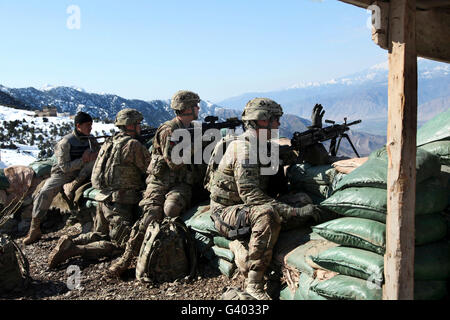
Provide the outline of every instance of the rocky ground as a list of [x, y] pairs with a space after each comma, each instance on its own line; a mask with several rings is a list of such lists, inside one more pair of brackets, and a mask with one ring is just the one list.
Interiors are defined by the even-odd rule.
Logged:
[[135, 279], [135, 268], [130, 269], [120, 278], [111, 279], [104, 272], [115, 259], [103, 259], [99, 261], [91, 261], [78, 258], [72, 258], [56, 269], [48, 270], [47, 265], [48, 255], [55, 246], [61, 235], [66, 234], [75, 235], [81, 233], [81, 224], [64, 227], [63, 220], [57, 226], [53, 226], [50, 230], [45, 230], [42, 239], [38, 242], [25, 247], [21, 243], [24, 235], [15, 239], [22, 249], [29, 262], [32, 281], [26, 290], [17, 292], [1, 298], [19, 300], [151, 300], [219, 300], [225, 287], [231, 286], [242, 287], [244, 280], [240, 277], [230, 279], [213, 269], [203, 260], [199, 260], [199, 267], [196, 277], [192, 280], [181, 279], [174, 282], [157, 285], [144, 284]]

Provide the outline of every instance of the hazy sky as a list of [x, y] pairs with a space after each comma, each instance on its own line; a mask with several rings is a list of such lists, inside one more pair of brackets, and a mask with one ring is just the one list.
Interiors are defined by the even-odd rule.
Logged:
[[367, 22], [371, 15], [366, 10], [334, 0], [189, 0], [166, 0], [162, 1], [140, 0], [121, 1], [117, 0], [70, 0], [1, 0], [0, 5], [0, 84], [9, 87], [41, 87], [46, 84], [82, 87], [89, 92], [118, 94], [124, 97], [148, 100], [157, 99], [169, 99], [179, 88], [197, 91], [202, 98], [214, 102], [249, 91], [266, 91], [286, 88], [300, 82], [327, 80], [359, 71], [386, 60], [386, 51], [373, 44]]

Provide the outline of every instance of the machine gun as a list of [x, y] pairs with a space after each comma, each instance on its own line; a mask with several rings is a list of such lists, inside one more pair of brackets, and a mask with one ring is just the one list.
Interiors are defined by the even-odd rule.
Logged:
[[[207, 130], [212, 129], [217, 129], [219, 130], [227, 128], [229, 129], [233, 129], [233, 130], [240, 126], [243, 126], [243, 121], [235, 117], [229, 118], [222, 122], [216, 122], [218, 121], [218, 117], [214, 116], [207, 116], [204, 121], [204, 122], [201, 123], [201, 128], [200, 126], [196, 126], [188, 128], [182, 129], [176, 129], [179, 130], [185, 130], [190, 133], [191, 139], [194, 139], [194, 134], [195, 130], [201, 130], [202, 136]], [[174, 142], [178, 142], [178, 140], [176, 141], [172, 141]]]
[[356, 155], [360, 157], [357, 151], [348, 135], [345, 131], [348, 131], [350, 126], [361, 123], [361, 120], [357, 120], [349, 123], [347, 123], [347, 118], [344, 118], [344, 123], [340, 124], [336, 124], [335, 121], [325, 120], [326, 123], [330, 123], [332, 125], [322, 128], [310, 128], [309, 130], [302, 132], [295, 132], [291, 141], [291, 146], [288, 148], [291, 150], [295, 150], [299, 151], [312, 145], [316, 143], [325, 142], [323, 141], [331, 140], [330, 147], [329, 151], [331, 156], [336, 156], [342, 139], [346, 138]]

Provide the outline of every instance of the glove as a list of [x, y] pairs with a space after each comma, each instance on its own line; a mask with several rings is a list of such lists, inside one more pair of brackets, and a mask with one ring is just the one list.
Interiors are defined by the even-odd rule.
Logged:
[[322, 118], [325, 112], [323, 109], [323, 106], [320, 104], [316, 104], [313, 109], [311, 117], [312, 123], [311, 128], [322, 128]]

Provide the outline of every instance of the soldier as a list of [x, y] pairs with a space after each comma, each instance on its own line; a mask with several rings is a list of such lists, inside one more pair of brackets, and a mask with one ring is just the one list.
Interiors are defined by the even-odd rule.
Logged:
[[171, 140], [172, 134], [176, 129], [192, 127], [192, 121], [198, 118], [200, 98], [195, 92], [182, 90], [175, 93], [171, 101], [171, 108], [177, 113], [175, 118], [162, 124], [158, 129], [154, 138], [151, 163], [148, 168], [147, 187], [142, 200], [139, 204], [144, 213], [143, 217], [133, 226], [133, 230], [123, 255], [109, 270], [111, 276], [119, 276], [128, 268], [133, 257], [138, 255], [146, 230], [150, 223], [163, 221], [164, 216], [177, 217], [190, 206], [192, 194], [192, 186], [196, 181], [199, 174], [197, 167], [192, 164], [174, 164], [171, 152], [175, 144]]
[[127, 108], [118, 112], [114, 123], [121, 131], [115, 135], [107, 139], [101, 148], [92, 173], [92, 184], [99, 192], [96, 197], [99, 204], [94, 223], [94, 231], [80, 235], [73, 240], [67, 236], [62, 236], [57, 245], [49, 256], [49, 268], [53, 268], [67, 259], [74, 256], [80, 255], [86, 258], [96, 259], [106, 256], [113, 256], [121, 253], [129, 237], [133, 223], [137, 220], [138, 204], [141, 197], [141, 192], [145, 187], [145, 181], [146, 169], [150, 162], [150, 153], [138, 139], [141, 131], [140, 123], [143, 119], [142, 114], [136, 110]]
[[28, 235], [23, 240], [23, 244], [27, 245], [35, 242], [41, 238], [40, 222], [45, 217], [54, 197], [63, 189], [64, 184], [71, 182], [78, 179], [80, 175], [85, 178], [90, 176], [94, 162], [98, 154], [99, 146], [97, 142], [90, 134], [93, 121], [90, 115], [84, 112], [78, 112], [74, 120], [75, 128], [73, 132], [63, 137], [55, 146], [55, 153], [56, 161], [51, 170], [51, 176], [46, 181], [33, 200], [32, 220]]
[[[318, 207], [308, 203], [300, 208], [291, 206], [274, 199], [267, 194], [268, 183], [271, 176], [261, 174], [262, 165], [258, 159], [252, 164], [250, 152], [255, 151], [250, 141], [265, 142], [260, 140], [260, 134], [270, 140], [271, 136], [271, 129], [278, 129], [280, 124], [279, 120], [283, 113], [280, 105], [272, 100], [264, 98], [257, 98], [248, 102], [242, 115], [246, 131], [241, 135], [232, 139], [218, 164], [210, 161], [204, 186], [210, 191], [212, 216], [217, 230], [224, 236], [232, 240], [249, 238], [248, 273], [245, 285], [245, 291], [257, 299], [271, 299], [264, 290], [264, 282], [263, 277], [272, 257], [272, 251], [279, 234], [281, 223], [292, 219], [302, 223], [317, 223], [327, 218], [328, 213]], [[214, 150], [213, 155], [222, 147], [220, 141]]]

